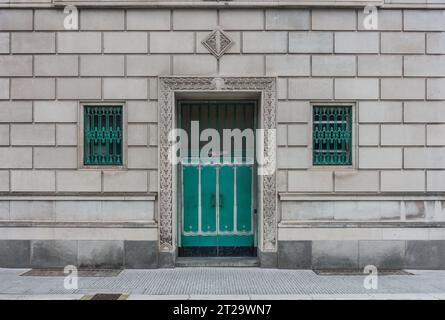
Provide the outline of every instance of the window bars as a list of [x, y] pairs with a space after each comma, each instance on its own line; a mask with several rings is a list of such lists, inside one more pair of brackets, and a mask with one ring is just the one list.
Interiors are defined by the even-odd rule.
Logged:
[[123, 121], [122, 116], [122, 106], [84, 106], [84, 165], [122, 165], [123, 161], [122, 156], [123, 142], [122, 125]]
[[352, 106], [313, 106], [313, 165], [352, 165], [352, 154], [351, 150], [352, 140]]

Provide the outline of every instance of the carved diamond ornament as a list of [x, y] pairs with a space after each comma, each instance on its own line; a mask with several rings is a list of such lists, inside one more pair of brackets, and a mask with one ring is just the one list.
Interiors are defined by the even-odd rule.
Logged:
[[223, 32], [220, 28], [217, 28], [207, 36], [201, 43], [210, 51], [208, 52], [212, 53], [218, 60], [234, 43], [228, 35]]

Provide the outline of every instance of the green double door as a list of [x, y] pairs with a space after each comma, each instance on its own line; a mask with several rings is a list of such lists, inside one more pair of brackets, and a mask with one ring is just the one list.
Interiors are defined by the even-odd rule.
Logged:
[[[245, 158], [224, 160], [220, 157], [192, 158], [183, 158], [180, 167], [180, 181], [181, 187], [179, 227], [179, 256], [251, 256], [256, 254], [255, 249], [254, 180], [254, 164], [252, 159]], [[209, 104], [208, 107], [218, 108], [218, 104]], [[201, 125], [203, 129], [207, 127], [203, 121]], [[227, 120], [228, 116], [220, 111]], [[246, 108], [251, 106], [241, 105]]]

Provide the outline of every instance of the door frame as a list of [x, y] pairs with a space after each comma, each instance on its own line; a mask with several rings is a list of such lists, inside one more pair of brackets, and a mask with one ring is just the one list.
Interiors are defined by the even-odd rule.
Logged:
[[259, 119], [258, 128], [265, 129], [265, 139], [262, 147], [266, 160], [266, 168], [273, 168], [268, 174], [258, 176], [258, 208], [257, 212], [258, 222], [258, 253], [261, 265], [271, 267], [276, 266], [277, 250], [277, 231], [278, 227], [277, 206], [276, 171], [276, 77], [199, 77], [174, 76], [170, 77], [159, 77], [158, 90], [158, 169], [158, 210], [159, 240], [159, 259], [161, 267], [174, 267], [177, 253], [177, 166], [171, 164], [171, 147], [173, 143], [169, 139], [170, 132], [176, 125], [176, 101], [182, 99], [208, 100], [225, 99], [231, 100], [246, 99], [255, 99], [259, 101], [258, 106]]
[[[192, 103], [204, 105], [210, 103], [218, 103], [222, 102], [235, 103], [249, 103], [253, 104], [253, 130], [255, 131], [258, 125], [258, 106], [259, 104], [258, 99], [239, 99], [235, 100], [231, 99], [202, 99], [198, 100], [194, 99], [176, 99], [175, 104], [176, 104], [175, 111], [177, 116], [176, 119], [176, 127], [181, 129], [182, 103]], [[252, 188], [251, 192], [252, 202], [252, 225], [254, 242], [253, 243], [253, 247], [254, 256], [256, 256], [256, 249], [258, 245], [258, 198], [257, 200], [258, 191], [257, 164], [254, 160], [252, 174]], [[178, 198], [177, 203], [177, 228], [176, 232], [177, 234], [176, 243], [178, 248], [181, 248], [182, 225], [184, 217], [183, 190], [183, 174], [181, 168], [180, 171], [177, 175], [177, 188], [176, 193]], [[256, 149], [256, 138], [254, 141], [254, 152]], [[180, 164], [176, 165], [180, 168]], [[220, 178], [216, 177], [217, 181]], [[199, 183], [199, 188], [202, 186]]]

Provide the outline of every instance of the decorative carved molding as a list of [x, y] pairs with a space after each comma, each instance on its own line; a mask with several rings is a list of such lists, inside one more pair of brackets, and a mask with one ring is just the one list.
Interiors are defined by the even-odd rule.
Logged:
[[[175, 249], [173, 217], [175, 213], [173, 206], [174, 189], [173, 172], [173, 165], [169, 162], [170, 150], [169, 133], [173, 126], [174, 113], [175, 107], [174, 92], [179, 91], [199, 92], [226, 91], [245, 91], [260, 92], [262, 97], [262, 117], [263, 129], [276, 129], [276, 79], [271, 77], [159, 77], [159, 84], [159, 203], [159, 213], [160, 251], [169, 252]], [[262, 213], [262, 231], [261, 246], [263, 251], [276, 251], [277, 243], [277, 207], [276, 174], [259, 176], [262, 180], [262, 201], [261, 205]], [[268, 140], [266, 135], [264, 145], [265, 157], [274, 156], [275, 148], [268, 148]]]
[[234, 44], [233, 40], [226, 34], [225, 34], [223, 30], [218, 27], [207, 36], [202, 42], [202, 43], [209, 51], [211, 53], [218, 59]]

